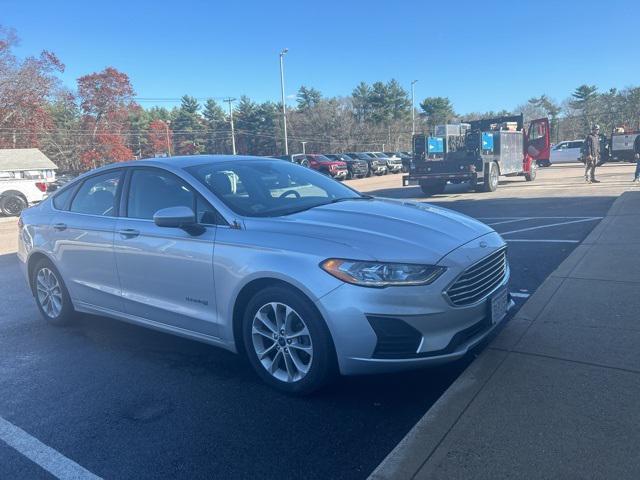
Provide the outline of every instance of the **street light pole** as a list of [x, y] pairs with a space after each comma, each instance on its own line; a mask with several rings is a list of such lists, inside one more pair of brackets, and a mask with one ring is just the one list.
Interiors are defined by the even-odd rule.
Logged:
[[233, 98], [230, 97], [223, 100], [226, 102], [228, 102], [229, 106], [230, 123], [231, 129], [232, 147], [232, 151], [233, 155], [237, 155], [236, 154], [235, 131], [234, 130], [233, 115], [232, 102], [236, 100], [237, 99]]
[[168, 119], [167, 121], [163, 123], [165, 124], [166, 137], [167, 153], [170, 158], [171, 156], [171, 149], [169, 131], [169, 126], [171, 122]]
[[289, 49], [285, 48], [280, 52], [279, 59], [280, 57], [280, 67], [281, 89], [282, 105], [283, 123], [284, 139], [285, 155], [288, 155], [288, 143], [287, 130], [286, 111], [285, 98], [284, 75], [283, 58], [287, 53]]
[[415, 82], [416, 84], [418, 80], [414, 80], [411, 82], [412, 112], [412, 139], [414, 134], [415, 136], [415, 101], [414, 88]]
[[305, 154], [306, 154], [306, 148], [305, 148], [307, 141], [303, 141], [301, 142], [302, 146], [302, 153]]

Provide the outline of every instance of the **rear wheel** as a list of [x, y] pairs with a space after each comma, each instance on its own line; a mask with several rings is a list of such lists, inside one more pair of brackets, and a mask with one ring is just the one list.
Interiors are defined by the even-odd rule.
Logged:
[[331, 379], [335, 371], [335, 354], [329, 332], [324, 322], [308, 299], [293, 289], [278, 286], [267, 288], [257, 293], [248, 303], [243, 320], [243, 342], [249, 361], [258, 375], [269, 385], [287, 393], [308, 394], [322, 387]]
[[421, 183], [420, 186], [422, 191], [426, 196], [430, 196], [444, 193], [446, 187], [446, 183], [442, 182], [437, 183]]
[[32, 283], [34, 296], [39, 310], [44, 319], [51, 324], [60, 325], [64, 325], [69, 323], [74, 319], [75, 313], [68, 291], [60, 274], [50, 260], [44, 258], [39, 260], [33, 269], [31, 281]]
[[493, 162], [488, 165], [488, 170], [485, 174], [483, 188], [484, 192], [491, 192], [495, 191], [498, 187], [499, 179], [499, 174], [497, 165]]
[[0, 211], [3, 215], [8, 216], [19, 216], [22, 211], [28, 206], [27, 201], [20, 195], [11, 193], [3, 196], [0, 199]]

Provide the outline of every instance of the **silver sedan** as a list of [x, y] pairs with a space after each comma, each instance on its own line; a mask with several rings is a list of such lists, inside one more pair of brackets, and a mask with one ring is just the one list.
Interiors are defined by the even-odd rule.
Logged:
[[102, 315], [213, 344], [246, 355], [262, 380], [287, 392], [308, 393], [324, 385], [336, 372], [346, 375], [392, 371], [442, 363], [459, 358], [491, 332], [504, 317], [511, 304], [508, 293], [509, 270], [504, 240], [489, 227], [463, 215], [422, 203], [375, 198], [361, 194], [315, 171], [280, 160], [254, 157], [190, 156], [116, 164], [91, 171], [66, 185], [47, 200], [23, 212], [19, 224], [19, 257], [41, 315], [51, 324], [70, 323], [78, 312]]

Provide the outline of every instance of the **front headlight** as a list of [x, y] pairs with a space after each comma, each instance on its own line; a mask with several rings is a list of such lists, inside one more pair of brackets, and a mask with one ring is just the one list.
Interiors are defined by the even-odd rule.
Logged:
[[321, 268], [330, 274], [345, 282], [361, 286], [370, 287], [405, 286], [428, 285], [437, 279], [447, 268], [437, 266], [399, 263], [387, 263], [340, 259], [327, 259], [320, 264]]

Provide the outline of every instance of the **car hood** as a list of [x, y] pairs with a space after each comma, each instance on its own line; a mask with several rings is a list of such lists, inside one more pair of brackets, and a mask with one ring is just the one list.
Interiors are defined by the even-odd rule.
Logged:
[[[253, 226], [258, 228], [290, 235], [320, 239], [343, 245], [362, 252], [362, 259], [374, 259], [382, 261], [421, 263], [436, 263], [451, 251], [481, 236], [494, 231], [490, 227], [462, 214], [430, 205], [416, 202], [381, 199], [371, 199], [340, 202], [317, 207], [298, 213], [276, 218], [262, 219]], [[321, 253], [329, 257], [337, 254], [328, 251]]]

